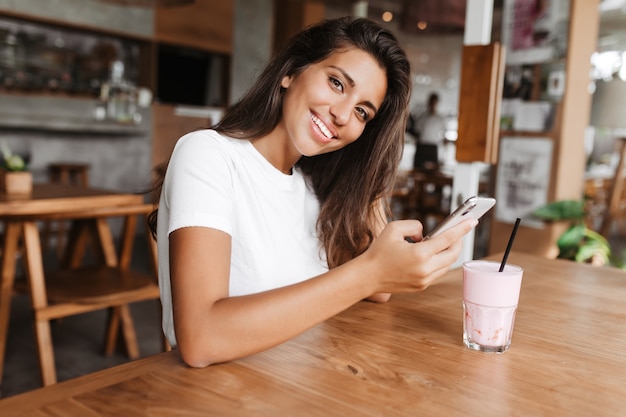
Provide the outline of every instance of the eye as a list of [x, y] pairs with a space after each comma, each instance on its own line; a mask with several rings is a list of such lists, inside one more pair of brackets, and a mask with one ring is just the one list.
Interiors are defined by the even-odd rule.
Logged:
[[345, 91], [344, 90], [344, 86], [343, 84], [338, 78], [330, 76], [329, 79], [329, 81], [333, 87], [341, 92]]
[[361, 107], [357, 107], [355, 110], [361, 119], [367, 122], [370, 119], [369, 112], [365, 109]]

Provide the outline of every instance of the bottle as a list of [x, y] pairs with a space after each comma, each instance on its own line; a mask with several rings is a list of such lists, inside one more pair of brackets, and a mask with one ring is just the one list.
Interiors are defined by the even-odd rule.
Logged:
[[106, 103], [106, 117], [110, 120], [123, 123], [128, 123], [133, 122], [136, 111], [136, 87], [131, 83], [124, 79], [124, 65], [122, 61], [117, 60], [112, 63], [110, 79], [106, 82], [102, 84], [100, 92], [100, 100]]

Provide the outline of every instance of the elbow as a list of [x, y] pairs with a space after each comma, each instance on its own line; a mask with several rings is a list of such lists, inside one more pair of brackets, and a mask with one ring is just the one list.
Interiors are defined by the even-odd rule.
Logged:
[[183, 362], [188, 366], [194, 368], [203, 368], [212, 364], [211, 360], [195, 350], [196, 349], [184, 349], [180, 345], [178, 349]]
[[181, 358], [186, 365], [193, 368], [203, 368], [212, 365], [227, 362], [243, 356], [243, 354], [237, 354], [236, 348], [231, 344], [227, 343], [223, 340], [219, 341], [219, 337], [211, 337], [210, 340], [205, 339], [197, 340], [191, 340], [179, 339], [177, 347]]
[[226, 361], [228, 359], [221, 358], [215, 354], [213, 349], [198, 343], [186, 343], [179, 341], [177, 348], [181, 357], [181, 358], [186, 365], [193, 368], [203, 368], [218, 363]]

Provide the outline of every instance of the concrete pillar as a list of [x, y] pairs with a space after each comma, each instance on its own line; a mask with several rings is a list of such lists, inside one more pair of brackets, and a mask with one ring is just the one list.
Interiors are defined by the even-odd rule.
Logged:
[[258, 76], [270, 58], [272, 49], [272, 37], [274, 21], [274, 0], [234, 0], [234, 7], [233, 40], [229, 105], [238, 100], [247, 90]]

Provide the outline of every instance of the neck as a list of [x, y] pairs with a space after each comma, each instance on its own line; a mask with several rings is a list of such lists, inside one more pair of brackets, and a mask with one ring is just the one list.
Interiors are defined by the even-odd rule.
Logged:
[[278, 127], [268, 135], [251, 141], [254, 147], [277, 169], [285, 174], [292, 175], [293, 168], [301, 156], [294, 148], [286, 133], [284, 133]]

